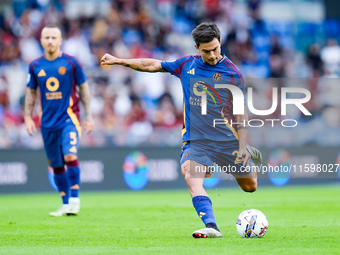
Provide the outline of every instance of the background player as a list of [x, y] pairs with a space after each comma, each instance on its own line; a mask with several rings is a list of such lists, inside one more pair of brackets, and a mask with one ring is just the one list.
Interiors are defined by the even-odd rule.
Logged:
[[[45, 53], [43, 57], [35, 60], [30, 64], [26, 96], [25, 101], [25, 121], [27, 132], [33, 136], [36, 131], [36, 127], [32, 119], [32, 114], [36, 98], [36, 91], [39, 86], [41, 101], [41, 129], [46, 153], [49, 165], [53, 168], [54, 174], [54, 180], [62, 198], [63, 206], [58, 210], [49, 214], [52, 216], [74, 215], [79, 213], [80, 206], [79, 194], [80, 178], [80, 172], [77, 154], [81, 132], [78, 101], [79, 103], [79, 98], [77, 90], [79, 86], [79, 91], [80, 99], [84, 105], [85, 115], [83, 126], [88, 135], [93, 130], [94, 124], [90, 109], [90, 93], [85, 74], [75, 58], [61, 52], [60, 47], [62, 41], [61, 30], [55, 26], [45, 26], [41, 33], [41, 43]], [[65, 163], [67, 167], [67, 173], [65, 167]]]
[[[206, 175], [205, 170], [196, 172], [197, 167], [204, 170], [204, 166], [212, 166], [214, 162], [220, 165], [235, 165], [239, 171], [233, 174], [241, 188], [247, 192], [254, 192], [257, 187], [257, 178], [256, 173], [240, 171], [241, 167], [251, 161], [250, 156], [257, 162], [261, 161], [261, 153], [250, 146], [247, 152], [246, 140], [248, 131], [246, 127], [235, 127], [230, 125], [230, 120], [237, 122], [247, 121], [247, 114], [232, 116], [232, 96], [226, 89], [218, 91], [224, 105], [212, 108], [213, 104], [209, 98], [208, 103], [210, 110], [206, 116], [202, 116], [200, 104], [197, 104], [197, 100], [201, 100], [199, 96], [217, 83], [230, 83], [238, 87], [244, 92], [242, 76], [239, 70], [225, 55], [221, 54], [221, 46], [220, 31], [214, 23], [203, 23], [193, 30], [192, 34], [198, 51], [201, 55], [184, 57], [172, 62], [163, 61], [152, 59], [120, 59], [106, 53], [101, 59], [102, 65], [122, 65], [138, 71], [155, 72], [169, 72], [181, 79], [183, 90], [185, 115], [183, 132], [183, 149], [181, 157], [181, 170], [189, 188], [193, 204], [199, 216], [207, 227], [196, 231], [192, 235], [196, 238], [215, 237], [222, 237], [217, 225], [212, 208], [212, 203], [203, 186], [203, 182]], [[223, 125], [216, 129], [212, 130], [212, 121], [214, 117], [227, 119], [227, 125]]]

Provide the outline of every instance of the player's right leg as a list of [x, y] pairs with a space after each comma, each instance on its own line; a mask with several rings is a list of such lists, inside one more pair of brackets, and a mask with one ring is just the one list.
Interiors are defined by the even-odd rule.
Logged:
[[230, 166], [231, 170], [226, 172], [232, 174], [238, 183], [241, 188], [246, 192], [252, 192], [256, 191], [257, 187], [257, 173], [252, 171], [252, 166], [254, 166], [253, 159], [249, 159], [247, 166], [243, 166], [243, 162], [238, 160], [238, 141], [234, 141], [234, 143], [226, 144], [228, 143], [218, 143], [215, 149], [216, 154], [214, 159], [216, 163], [220, 166]]
[[50, 213], [51, 216], [61, 216], [66, 215], [69, 211], [69, 186], [66, 173], [66, 170], [64, 166], [64, 162], [61, 151], [60, 146], [60, 139], [61, 131], [52, 131], [42, 130], [42, 134], [44, 143], [44, 146], [48, 161], [49, 165], [53, 168], [54, 176], [54, 181], [57, 187], [61, 197], [63, 205], [56, 211]]
[[236, 180], [243, 191], [248, 192], [255, 192], [257, 188], [257, 173], [255, 172], [250, 172], [248, 173], [243, 175], [235, 173], [233, 173], [233, 175]]
[[198, 215], [206, 226], [207, 227], [193, 232], [193, 238], [205, 238], [209, 237], [218, 238], [222, 236], [217, 226], [212, 207], [212, 203], [210, 199], [203, 186], [204, 177], [206, 176], [205, 165], [192, 160], [190, 160], [190, 148], [188, 145], [187, 148], [183, 148], [182, 156], [181, 161], [181, 170], [189, 189], [192, 200], [193, 205]]

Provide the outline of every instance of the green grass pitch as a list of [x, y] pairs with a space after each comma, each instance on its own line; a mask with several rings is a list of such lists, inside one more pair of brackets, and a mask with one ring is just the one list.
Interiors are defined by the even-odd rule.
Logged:
[[[216, 189], [208, 191], [212, 201], [218, 225], [223, 235], [223, 239], [195, 239], [191, 237], [193, 231], [204, 227], [194, 210], [187, 190], [165, 191], [117, 192], [82, 192], [81, 197], [81, 213], [77, 216], [55, 218], [48, 216], [49, 211], [56, 209], [60, 203], [60, 199], [56, 193], [0, 195], [0, 254], [163, 254], [340, 254], [340, 184], [325, 186], [294, 186], [280, 188], [270, 187], [260, 187], [256, 193], [246, 194], [239, 189]], [[235, 225], [238, 214], [247, 208], [255, 208], [265, 212], [269, 222], [269, 228], [265, 237], [256, 239], [244, 239], [238, 235]]]

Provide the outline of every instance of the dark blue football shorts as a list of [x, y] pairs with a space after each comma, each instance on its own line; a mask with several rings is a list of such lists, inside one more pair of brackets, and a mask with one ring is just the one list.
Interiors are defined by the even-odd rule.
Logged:
[[[225, 142], [225, 141], [198, 140], [194, 141], [190, 141], [184, 144], [181, 155], [181, 159], [180, 163], [183, 164], [187, 160], [192, 160], [197, 162], [206, 166], [214, 166], [214, 162], [224, 172], [230, 173], [234, 173], [240, 175], [244, 175], [250, 173], [252, 169], [244, 167], [242, 162], [238, 160], [239, 154], [239, 140]], [[254, 166], [254, 162], [250, 158], [248, 165]]]
[[44, 143], [44, 146], [48, 161], [49, 165], [54, 168], [64, 166], [65, 162], [63, 156], [69, 154], [75, 154], [76, 156], [79, 146], [79, 134], [77, 129], [75, 125], [71, 122], [70, 122], [65, 125], [63, 129], [55, 130], [51, 131], [51, 130], [42, 129], [42, 135]]

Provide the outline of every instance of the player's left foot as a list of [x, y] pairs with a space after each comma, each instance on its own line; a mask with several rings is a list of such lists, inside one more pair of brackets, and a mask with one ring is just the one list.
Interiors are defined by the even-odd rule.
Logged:
[[68, 215], [77, 215], [79, 213], [80, 207], [80, 199], [77, 197], [70, 197], [69, 200], [69, 210], [67, 214]]
[[246, 148], [249, 153], [250, 154], [252, 159], [255, 164], [260, 164], [262, 161], [262, 155], [260, 151], [254, 147], [247, 145]]
[[197, 230], [193, 232], [192, 236], [195, 238], [222, 238], [222, 234], [217, 230], [216, 230], [213, 228], [202, 228], [204, 229]]

